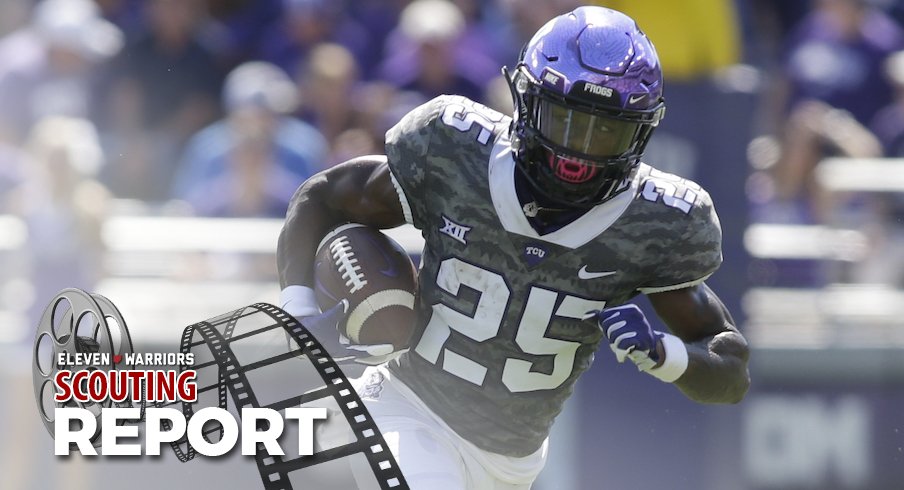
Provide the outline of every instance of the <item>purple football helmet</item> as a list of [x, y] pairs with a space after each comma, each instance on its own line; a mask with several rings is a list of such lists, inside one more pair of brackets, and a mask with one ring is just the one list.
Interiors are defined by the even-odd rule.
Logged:
[[651, 42], [631, 18], [617, 11], [600, 7], [581, 7], [571, 12], [552, 19], [537, 32], [522, 51], [518, 65], [512, 75], [505, 70], [515, 102], [515, 121], [513, 136], [517, 164], [536, 192], [556, 204], [571, 207], [588, 207], [604, 202], [627, 188], [627, 178], [638, 164], [651, 134], [664, 115], [663, 82], [658, 56]]

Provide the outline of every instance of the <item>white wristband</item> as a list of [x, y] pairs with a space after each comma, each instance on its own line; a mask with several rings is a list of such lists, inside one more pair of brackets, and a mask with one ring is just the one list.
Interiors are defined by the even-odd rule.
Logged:
[[662, 365], [656, 368], [651, 369], [645, 372], [667, 383], [671, 383], [677, 380], [687, 369], [689, 360], [686, 345], [681, 339], [668, 333], [663, 333], [662, 341], [665, 354], [665, 359]]
[[316, 315], [320, 313], [320, 309], [317, 303], [314, 290], [308, 287], [297, 285], [292, 285], [283, 289], [280, 294], [280, 305], [282, 309], [294, 317], [299, 318]]

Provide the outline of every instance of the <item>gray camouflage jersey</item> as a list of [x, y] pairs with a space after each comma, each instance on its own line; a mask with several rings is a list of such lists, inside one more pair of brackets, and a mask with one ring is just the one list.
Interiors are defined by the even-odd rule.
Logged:
[[526, 456], [539, 448], [581, 373], [588, 369], [603, 336], [596, 322], [582, 320], [586, 312], [624, 303], [639, 293], [653, 293], [698, 284], [716, 270], [721, 261], [721, 229], [708, 194], [692, 182], [640, 165], [630, 182], [630, 189], [558, 230], [540, 237], [531, 227], [516, 196], [513, 174], [516, 170], [508, 134], [510, 118], [462, 97], [441, 96], [410, 112], [387, 135], [386, 149], [393, 179], [408, 220], [422, 231], [425, 242], [416, 304], [417, 324], [410, 351], [390, 366], [394, 373], [458, 434], [484, 449], [510, 456]]

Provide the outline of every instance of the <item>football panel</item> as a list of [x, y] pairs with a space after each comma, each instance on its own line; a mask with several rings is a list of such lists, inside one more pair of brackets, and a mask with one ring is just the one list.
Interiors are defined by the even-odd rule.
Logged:
[[345, 322], [345, 334], [353, 343], [398, 343], [404, 332], [394, 334], [394, 331], [406, 329], [407, 325], [412, 323], [413, 315], [406, 315], [405, 312], [413, 312], [415, 295], [408, 291], [397, 289], [387, 289], [371, 295], [352, 308]]
[[414, 310], [403, 306], [392, 306], [383, 309], [374, 314], [365, 324], [360, 334], [360, 344], [392, 344], [396, 350], [409, 347], [415, 324], [415, 315]]

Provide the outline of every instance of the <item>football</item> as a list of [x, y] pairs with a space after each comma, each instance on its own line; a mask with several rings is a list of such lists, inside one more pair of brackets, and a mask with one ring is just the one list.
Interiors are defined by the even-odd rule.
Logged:
[[339, 326], [339, 330], [354, 344], [376, 344], [391, 343], [397, 349], [406, 348], [413, 330], [415, 317], [413, 308], [417, 283], [417, 274], [413, 263], [402, 246], [378, 230], [364, 225], [351, 223], [340, 226], [329, 232], [318, 245], [315, 261], [315, 293], [318, 304], [323, 311], [336, 305], [339, 300], [346, 299], [349, 303], [349, 310], [345, 320]]

